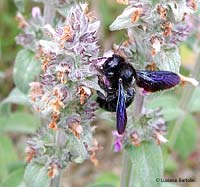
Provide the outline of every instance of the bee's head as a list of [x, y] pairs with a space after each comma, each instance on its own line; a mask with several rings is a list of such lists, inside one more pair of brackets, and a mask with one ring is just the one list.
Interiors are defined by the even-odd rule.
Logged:
[[134, 68], [133, 68], [131, 64], [127, 63], [125, 64], [120, 68], [119, 72], [119, 76], [122, 80], [124, 85], [130, 85], [132, 82], [135, 77], [136, 79], [136, 72]]
[[109, 57], [105, 62], [103, 65], [103, 69], [106, 74], [111, 72], [111, 73], [113, 72], [114, 73], [118, 71], [119, 71], [120, 67], [125, 63], [125, 59], [122, 57], [118, 55], [114, 54], [113, 53], [112, 57]]

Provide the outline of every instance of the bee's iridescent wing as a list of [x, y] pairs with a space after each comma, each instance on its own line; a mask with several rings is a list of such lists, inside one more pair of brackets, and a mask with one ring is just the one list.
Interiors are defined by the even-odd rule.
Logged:
[[136, 74], [137, 72], [136, 83], [138, 87], [144, 88], [144, 90], [150, 92], [154, 92], [171, 88], [175, 86], [180, 83], [180, 76], [175, 73], [168, 71], [150, 71], [142, 70], [138, 70], [137, 69]]
[[116, 127], [119, 134], [123, 134], [125, 130], [127, 121], [126, 107], [125, 102], [125, 96], [124, 89], [122, 84], [122, 80], [120, 78], [118, 85], [119, 83], [118, 88], [118, 99], [116, 109]]

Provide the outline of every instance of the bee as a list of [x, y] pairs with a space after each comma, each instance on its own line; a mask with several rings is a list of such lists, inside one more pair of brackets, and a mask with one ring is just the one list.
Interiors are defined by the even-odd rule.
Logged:
[[136, 86], [137, 86], [147, 92], [154, 92], [172, 88], [173, 87], [180, 83], [180, 77], [175, 73], [168, 71], [157, 71], [141, 70], [137, 70], [121, 56], [113, 53], [112, 57], [107, 58], [102, 66], [101, 73], [98, 78], [98, 83], [101, 88], [105, 91], [106, 95], [104, 95], [99, 91], [97, 91], [97, 102], [101, 108], [112, 112], [116, 112], [116, 128], [119, 134], [123, 134], [126, 128], [127, 121], [127, 117], [126, 108], [133, 102], [136, 91]]

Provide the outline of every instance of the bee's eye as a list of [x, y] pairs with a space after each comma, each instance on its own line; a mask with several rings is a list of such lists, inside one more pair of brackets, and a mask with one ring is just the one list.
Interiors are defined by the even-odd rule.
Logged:
[[106, 74], [107, 77], [111, 77], [115, 74], [113, 72], [109, 72], [107, 73]]

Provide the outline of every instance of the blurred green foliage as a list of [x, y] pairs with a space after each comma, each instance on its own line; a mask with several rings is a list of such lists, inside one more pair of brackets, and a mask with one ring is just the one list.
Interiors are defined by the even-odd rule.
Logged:
[[0, 99], [8, 94], [11, 88], [13, 87], [11, 74], [12, 70], [12, 66], [18, 49], [19, 49], [15, 42], [15, 37], [19, 32], [19, 30], [17, 24], [14, 17], [15, 17], [17, 9], [16, 8], [13, 1], [11, 0], [1, 0], [0, 3], [0, 26], [1, 24], [0, 31], [0, 72], [4, 72], [3, 76], [4, 75], [0, 80]]
[[111, 172], [105, 172], [101, 174], [100, 174], [93, 184], [92, 184], [87, 187], [119, 187], [120, 185], [120, 183], [119, 176], [118, 176], [115, 174]]
[[16, 45], [15, 41], [15, 37], [19, 32], [20, 31], [18, 28], [17, 23], [15, 19], [15, 17], [17, 9], [13, 1], [14, 0], [2, 0], [0, 3], [0, 18], [1, 16], [0, 22], [1, 26], [0, 35], [0, 42], [1, 40], [0, 47], [0, 57], [1, 61], [0, 68], [6, 69], [9, 66], [7, 65], [12, 65], [16, 55], [17, 51], [20, 48]]

